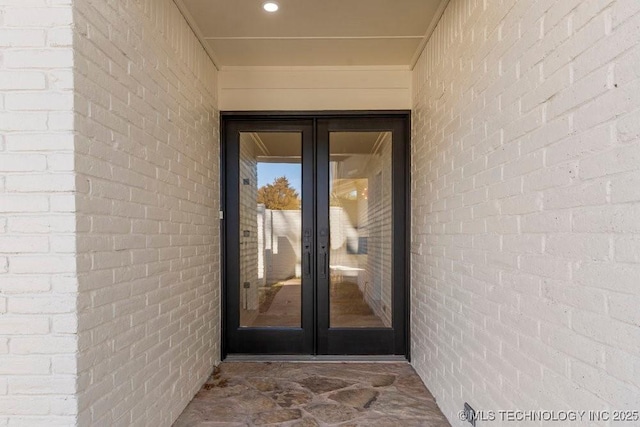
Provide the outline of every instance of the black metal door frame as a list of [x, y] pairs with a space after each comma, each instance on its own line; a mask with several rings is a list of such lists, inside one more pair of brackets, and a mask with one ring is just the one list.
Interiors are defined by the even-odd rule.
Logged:
[[[410, 178], [409, 149], [410, 111], [368, 111], [360, 112], [221, 112], [221, 209], [225, 215], [221, 223], [222, 273], [222, 356], [243, 354], [262, 355], [397, 355], [409, 357], [409, 224]], [[335, 131], [392, 131], [393, 193], [393, 258], [392, 262], [393, 302], [392, 328], [329, 328], [329, 284], [328, 261], [321, 261], [322, 251], [326, 249], [326, 232], [329, 228], [329, 182], [328, 167], [318, 167], [329, 163], [329, 133]], [[240, 279], [238, 258], [239, 250], [239, 132], [258, 132], [262, 131], [301, 132], [303, 140], [302, 164], [303, 178], [302, 230], [313, 229], [310, 264], [303, 255], [302, 282], [302, 328], [239, 328]]]

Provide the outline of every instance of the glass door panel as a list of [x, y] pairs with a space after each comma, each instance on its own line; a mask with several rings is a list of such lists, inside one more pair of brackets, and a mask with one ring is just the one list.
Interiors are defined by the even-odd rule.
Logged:
[[317, 228], [316, 250], [317, 268], [317, 347], [319, 354], [342, 355], [404, 354], [406, 350], [406, 316], [405, 305], [407, 290], [405, 279], [407, 268], [406, 228], [408, 171], [406, 138], [408, 121], [391, 117], [345, 118], [318, 119], [316, 174], [317, 196], [316, 220]]
[[388, 328], [392, 326], [392, 204], [392, 132], [375, 132], [331, 132], [329, 136], [329, 207], [330, 248], [329, 253], [330, 327], [363, 328], [367, 327]]
[[301, 313], [302, 303], [301, 286], [302, 262], [302, 134], [298, 132], [240, 132], [239, 162], [240, 180], [239, 185], [240, 219], [240, 327], [301, 327]]

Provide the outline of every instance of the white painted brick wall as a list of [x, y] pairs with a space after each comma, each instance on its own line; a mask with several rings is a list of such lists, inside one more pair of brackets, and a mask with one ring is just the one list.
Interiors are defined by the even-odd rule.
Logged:
[[73, 57], [71, 44], [72, 24], [71, 0], [5, 0], [0, 2], [0, 426], [37, 426], [74, 425], [77, 412], [76, 386], [77, 318], [75, 311], [77, 295], [74, 201], [75, 181], [73, 171], [73, 88], [69, 78], [72, 73]]
[[78, 229], [79, 331], [79, 425], [127, 426], [131, 425], [170, 426], [207, 378], [219, 358], [219, 186], [218, 113], [216, 109], [216, 70], [172, 0], [130, 1], [74, 0], [75, 98]]
[[[414, 240], [412, 260], [412, 362], [452, 424], [466, 426], [456, 415], [466, 400], [477, 410], [596, 409], [640, 409], [640, 71], [640, 3], [636, 0], [451, 0], [415, 69], [412, 158], [412, 223]], [[498, 422], [478, 425], [502, 425]]]

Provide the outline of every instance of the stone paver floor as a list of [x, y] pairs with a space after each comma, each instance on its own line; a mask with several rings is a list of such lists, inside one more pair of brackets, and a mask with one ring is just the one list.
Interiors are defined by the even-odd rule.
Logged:
[[263, 425], [301, 427], [329, 426], [406, 427], [444, 427], [450, 425], [437, 406], [434, 399], [410, 365], [406, 363], [306, 363], [284, 362], [223, 362], [216, 370], [175, 423], [173, 427], [259, 426]]

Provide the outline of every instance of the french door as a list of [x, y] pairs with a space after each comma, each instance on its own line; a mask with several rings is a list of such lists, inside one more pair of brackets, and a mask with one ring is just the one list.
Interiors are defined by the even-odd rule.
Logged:
[[407, 112], [340, 114], [323, 113], [273, 114], [222, 113], [224, 279], [223, 284], [223, 354], [330, 355], [407, 355], [407, 210], [409, 176], [407, 131], [409, 119]]

